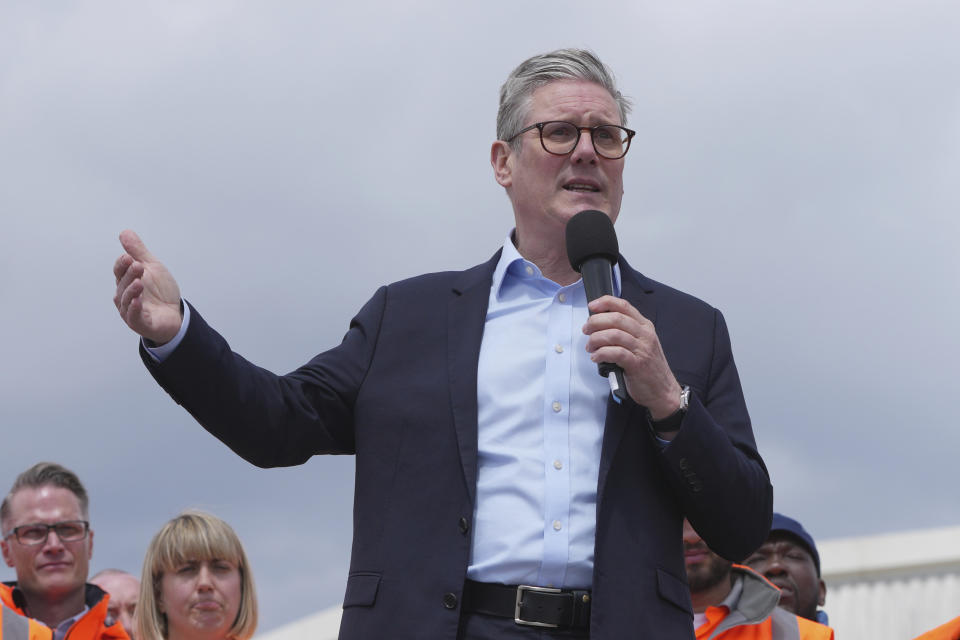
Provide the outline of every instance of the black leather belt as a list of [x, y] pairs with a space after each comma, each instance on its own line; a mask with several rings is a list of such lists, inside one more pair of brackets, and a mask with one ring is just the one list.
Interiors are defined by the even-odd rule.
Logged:
[[565, 590], [543, 587], [523, 585], [516, 586], [478, 582], [467, 580], [464, 587], [462, 602], [462, 611], [470, 613], [475, 613], [513, 619], [516, 624], [552, 628], [589, 629], [591, 597], [590, 592], [585, 590]]

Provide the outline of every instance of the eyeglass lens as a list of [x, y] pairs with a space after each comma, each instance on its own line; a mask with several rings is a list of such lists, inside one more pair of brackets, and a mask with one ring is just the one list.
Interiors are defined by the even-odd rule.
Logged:
[[[562, 155], [571, 152], [579, 141], [580, 129], [571, 123], [557, 121], [544, 123], [541, 132], [541, 139], [545, 149], [549, 152]], [[612, 125], [603, 125], [590, 129], [592, 141], [595, 149], [600, 155], [610, 158], [618, 158], [624, 155], [629, 136], [625, 129]]]
[[54, 530], [60, 540], [66, 542], [80, 540], [86, 536], [87, 524], [83, 521], [65, 521], [52, 524], [34, 524], [21, 526], [14, 529], [17, 539], [24, 544], [40, 544], [48, 538], [50, 528]]

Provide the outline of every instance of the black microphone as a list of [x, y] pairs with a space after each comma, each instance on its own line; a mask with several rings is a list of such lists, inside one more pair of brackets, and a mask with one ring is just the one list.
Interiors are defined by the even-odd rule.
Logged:
[[[618, 242], [612, 221], [604, 212], [593, 210], [584, 210], [573, 216], [568, 222], [566, 228], [566, 244], [568, 257], [572, 268], [581, 274], [588, 302], [606, 295], [613, 295], [613, 286], [612, 269], [619, 256]], [[622, 368], [617, 365], [609, 363], [598, 363], [599, 374], [608, 378], [613, 397], [618, 403], [627, 398]]]

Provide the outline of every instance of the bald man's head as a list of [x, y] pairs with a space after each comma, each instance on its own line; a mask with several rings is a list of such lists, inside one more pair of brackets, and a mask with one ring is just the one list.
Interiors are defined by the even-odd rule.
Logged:
[[108, 616], [120, 622], [130, 637], [134, 639], [134, 631], [136, 626], [134, 620], [139, 593], [140, 583], [136, 577], [126, 572], [114, 569], [108, 569], [98, 573], [90, 579], [91, 583], [96, 585], [109, 594]]

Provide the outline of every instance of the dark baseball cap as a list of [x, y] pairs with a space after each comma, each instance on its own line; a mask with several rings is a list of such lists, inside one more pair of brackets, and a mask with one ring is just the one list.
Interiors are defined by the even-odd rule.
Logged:
[[779, 532], [785, 532], [790, 534], [803, 544], [812, 557], [819, 577], [821, 573], [820, 560], [816, 545], [812, 537], [798, 521], [784, 515], [775, 512], [773, 515], [770, 533]]

